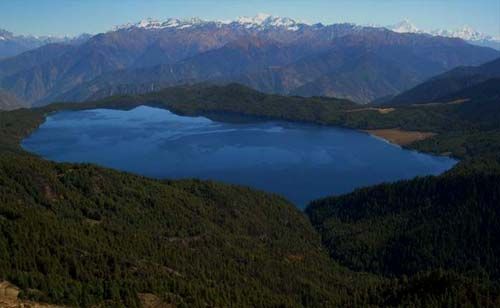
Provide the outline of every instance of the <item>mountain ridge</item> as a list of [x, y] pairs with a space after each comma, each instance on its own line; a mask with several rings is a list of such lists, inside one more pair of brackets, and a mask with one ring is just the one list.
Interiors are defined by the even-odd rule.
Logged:
[[[79, 97], [70, 94], [59, 96], [57, 100], [85, 100], [89, 98], [98, 98], [92, 92], [106, 91], [103, 85], [116, 88], [121, 79], [121, 86], [137, 84], [151, 84], [155, 89], [184, 83], [211, 82], [225, 83], [230, 82], [238, 82], [269, 93], [300, 95], [322, 95], [348, 98], [362, 103], [366, 103], [377, 97], [389, 95], [406, 89], [444, 69], [444, 65], [453, 66], [455, 59], [443, 60], [444, 50], [462, 49], [456, 55], [465, 59], [468, 45], [454, 39], [447, 41], [431, 37], [427, 38], [418, 38], [421, 42], [419, 47], [413, 47], [412, 37], [399, 38], [397, 34], [386, 34], [377, 30], [363, 34], [346, 35], [334, 40], [310, 45], [290, 45], [269, 39], [260, 39], [261, 44], [252, 55], [248, 54], [249, 50], [233, 41], [217, 49], [202, 53], [173, 64], [135, 69], [121, 72], [110, 73], [107, 77], [103, 75], [88, 84], [77, 88], [72, 91], [81, 93], [90, 92], [88, 96]], [[250, 60], [261, 59], [259, 64], [255, 61], [247, 62], [255, 64], [235, 75], [233, 68], [239, 67], [240, 60], [248, 57]], [[323, 88], [308, 90], [308, 84], [315, 85], [318, 78], [326, 78]], [[371, 80], [363, 84], [360, 78], [367, 70], [372, 72]], [[440, 54], [433, 51], [429, 53], [437, 41], [443, 50]], [[265, 55], [266, 48], [275, 45], [275, 53]], [[197, 73], [209, 69], [217, 75], [205, 75]], [[356, 95], [360, 88], [367, 89], [366, 94]], [[356, 53], [362, 55], [358, 63], [354, 62]], [[255, 39], [245, 37], [235, 41], [251, 41]], [[391, 51], [404, 58], [396, 60], [396, 55], [390, 55]], [[387, 72], [387, 67], [394, 67], [393, 72]], [[378, 79], [387, 80], [376, 86]], [[227, 63], [216, 60], [228, 58]], [[229, 69], [220, 69], [229, 64]], [[395, 71], [398, 77], [392, 78]], [[381, 63], [390, 63], [386, 67]], [[214, 63], [221, 63], [218, 68]], [[326, 90], [333, 85], [333, 90]], [[288, 58], [293, 61], [282, 61]], [[338, 59], [344, 59], [341, 64]], [[127, 74], [132, 76], [127, 80]], [[375, 39], [370, 36], [381, 37]], [[454, 45], [462, 47], [450, 47]]]
[[[80, 101], [99, 97], [98, 93], [115, 93], [120, 90], [130, 93], [143, 89], [153, 89], [185, 83], [189, 84], [202, 82], [221, 83], [239, 82], [264, 92], [293, 95], [322, 95], [343, 97], [366, 103], [378, 98], [396, 94], [412, 87], [432, 76], [461, 65], [477, 65], [500, 56], [500, 51], [471, 45], [460, 39], [437, 37], [421, 34], [396, 33], [384, 28], [366, 27], [349, 24], [334, 24], [330, 25], [297, 23], [291, 19], [263, 15], [252, 18], [241, 19], [237, 22], [207, 22], [197, 19], [183, 21], [172, 18], [165, 22], [148, 21], [93, 36], [82, 44], [56, 48], [51, 44], [0, 62], [0, 87], [14, 94], [23, 101], [39, 106], [58, 100], [70, 99]], [[53, 57], [49, 56], [50, 48], [54, 48]]]
[[20, 54], [24, 52], [38, 48], [48, 44], [64, 44], [77, 45], [83, 43], [92, 36], [89, 34], [82, 34], [72, 37], [66, 36], [62, 37], [52, 36], [44, 36], [22, 35], [16, 35], [6, 30], [0, 29], [0, 59], [12, 57]]
[[439, 75], [435, 76], [411, 89], [397, 95], [386, 102], [386, 104], [397, 105], [412, 103], [413, 104], [418, 104], [449, 100], [453, 98], [454, 93], [479, 84], [488, 80], [488, 79], [500, 77], [500, 58], [494, 60], [478, 66], [465, 66], [459, 67]]
[[428, 34], [434, 36], [450, 37], [459, 38], [469, 42], [476, 45], [500, 49], [500, 37], [496, 37], [477, 31], [468, 25], [464, 25], [461, 27], [449, 30], [445, 29], [434, 29], [429, 31], [423, 30], [414, 25], [410, 20], [406, 19], [400, 22], [390, 26], [386, 26], [386, 28], [399, 33], [415, 33]]

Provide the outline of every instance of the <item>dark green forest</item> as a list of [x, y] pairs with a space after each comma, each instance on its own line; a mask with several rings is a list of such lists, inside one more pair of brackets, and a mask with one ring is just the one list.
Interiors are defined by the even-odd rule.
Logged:
[[[350, 305], [367, 300], [364, 292], [375, 279], [369, 275], [352, 273], [331, 261], [321, 247], [319, 238], [305, 217], [290, 204], [278, 196], [272, 196], [245, 188], [200, 181], [158, 181], [87, 165], [56, 164], [29, 157], [18, 158], [8, 155], [0, 157], [0, 272], [4, 278], [24, 289], [21, 296], [35, 300], [86, 306], [108, 301], [130, 307], [139, 306], [137, 293], [155, 293], [165, 301], [181, 306], [299, 306]], [[357, 299], [346, 296], [357, 292]]]
[[[266, 95], [238, 85], [223, 87], [178, 87], [140, 96], [112, 97], [101, 101], [78, 104], [55, 104], [42, 108], [0, 112], [0, 277], [22, 288], [21, 297], [38, 301], [76, 306], [141, 307], [141, 294], [154, 294], [165, 303], [181, 307], [265, 307], [367, 307], [403, 306], [408, 307], [494, 307], [500, 305], [500, 249], [495, 245], [500, 238], [500, 161], [497, 156], [500, 140], [494, 113], [497, 107], [494, 103], [482, 100], [487, 112], [468, 104], [455, 105], [403, 106], [385, 115], [373, 110], [352, 111], [360, 106], [344, 100]], [[228, 114], [301, 121], [355, 128], [396, 128], [437, 132], [435, 137], [409, 146], [439, 153], [448, 152], [464, 159], [455, 168], [438, 177], [428, 177], [360, 189], [350, 194], [313, 201], [304, 214], [281, 197], [242, 187], [197, 180], [160, 181], [85, 164], [65, 164], [49, 162], [25, 152], [19, 146], [20, 141], [39, 126], [48, 114], [61, 110], [102, 107], [128, 109], [142, 104], [164, 107], [181, 114], [203, 114], [212, 117]]]
[[34, 113], [44, 114], [60, 110], [99, 108], [131, 109], [139, 105], [146, 105], [165, 108], [182, 115], [203, 115], [212, 117], [224, 114], [313, 123], [321, 125], [329, 125], [357, 129], [374, 129], [397, 128], [405, 130], [432, 132], [437, 133], [434, 137], [408, 145], [407, 147], [426, 152], [451, 155], [458, 158], [469, 158], [498, 152], [500, 148], [500, 106], [495, 98], [497, 88], [489, 84], [490, 99], [485, 97], [483, 92], [471, 92], [467, 101], [462, 104], [454, 104], [442, 103], [422, 105], [407, 105], [399, 106], [389, 113], [381, 113], [347, 100], [321, 97], [294, 97], [265, 94], [238, 84], [231, 84], [224, 86], [196, 85], [167, 88], [162, 91], [133, 96], [114, 96], [98, 101], [82, 103], [56, 103], [43, 108], [35, 109]]
[[334, 259], [353, 269], [374, 272], [389, 276], [413, 275], [419, 272], [437, 268], [456, 271], [479, 277], [486, 276], [497, 282], [500, 277], [500, 248], [497, 244], [500, 234], [500, 174], [477, 171], [446, 174], [439, 177], [425, 177], [393, 184], [385, 184], [359, 190], [347, 195], [319, 200], [312, 202], [306, 211], [313, 224], [321, 233], [325, 244]]

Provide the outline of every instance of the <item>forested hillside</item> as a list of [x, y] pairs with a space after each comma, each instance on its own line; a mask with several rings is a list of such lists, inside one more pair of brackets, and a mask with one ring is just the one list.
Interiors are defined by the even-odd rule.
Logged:
[[0, 113], [0, 261], [0, 277], [22, 288], [21, 297], [33, 300], [79, 306], [104, 305], [141, 306], [145, 297], [176, 306], [321, 306], [358, 305], [379, 299], [369, 297], [370, 291], [384, 281], [372, 275], [352, 272], [329, 259], [307, 218], [283, 198], [240, 187], [200, 181], [158, 181], [89, 165], [61, 164], [48, 162], [24, 152], [18, 142], [41, 123], [47, 110], [26, 109]]
[[410, 275], [430, 269], [441, 268], [471, 275], [485, 276], [497, 281], [500, 277], [500, 250], [496, 243], [500, 236], [500, 227], [497, 222], [500, 217], [500, 174], [477, 171], [470, 171], [463, 173], [452, 173], [437, 177], [429, 177], [361, 189], [344, 196], [329, 198], [312, 202], [306, 211], [312, 222], [322, 235], [323, 241], [334, 258], [350, 268], [360, 270], [365, 270], [391, 276]]
[[496, 59], [478, 66], [469, 66], [459, 67], [439, 75], [435, 76], [424, 82], [412, 88], [397, 95], [387, 102], [392, 105], [419, 104], [434, 102], [446, 102], [455, 97], [460, 96], [460, 92], [467, 88], [475, 86], [491, 79], [500, 78], [500, 59]]
[[[500, 304], [497, 241], [500, 235], [498, 227], [500, 168], [494, 155], [496, 143], [483, 138], [496, 131], [479, 111], [475, 124], [459, 108], [474, 108], [475, 104], [445, 105], [397, 108], [393, 110], [363, 109], [349, 101], [323, 98], [307, 98], [266, 95], [238, 85], [223, 87], [179, 87], [141, 96], [115, 97], [83, 104], [56, 104], [42, 108], [0, 112], [0, 277], [20, 287], [24, 298], [73, 306], [114, 305], [131, 307], [145, 305], [145, 299], [176, 306], [394, 306], [435, 307], [458, 306], [496, 306]], [[88, 165], [64, 164], [48, 162], [24, 152], [18, 143], [39, 125], [47, 114], [60, 110], [101, 107], [112, 108], [131, 108], [141, 104], [165, 107], [179, 113], [218, 116], [225, 113], [266, 117], [358, 128], [398, 127], [439, 132], [437, 140], [449, 141], [451, 150], [460, 149], [449, 136], [462, 140], [472, 131], [480, 137], [465, 143], [469, 149], [463, 156], [466, 160], [447, 174], [362, 189], [351, 194], [313, 202], [307, 211], [310, 220], [282, 198], [245, 188], [202, 181], [160, 181]]]
[[[128, 307], [138, 306], [141, 293], [153, 293], [166, 302], [182, 306], [301, 306], [353, 305], [357, 299], [362, 301], [364, 285], [369, 285], [372, 278], [368, 275], [352, 273], [329, 260], [309, 222], [299, 211], [281, 198], [244, 188], [207, 182], [193, 181], [162, 182], [86, 165], [53, 164], [33, 157], [2, 155], [0, 161], [0, 276], [22, 288], [21, 296], [37, 300], [87, 306], [105, 301], [123, 304]], [[352, 298], [346, 295], [353, 292], [359, 295]]]

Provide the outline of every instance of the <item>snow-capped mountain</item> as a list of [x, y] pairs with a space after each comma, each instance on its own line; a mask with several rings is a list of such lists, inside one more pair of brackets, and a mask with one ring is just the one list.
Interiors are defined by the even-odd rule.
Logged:
[[231, 23], [244, 26], [247, 28], [257, 28], [261, 29], [276, 28], [283, 28], [287, 30], [295, 31], [299, 29], [301, 25], [305, 25], [305, 23], [301, 23], [294, 20], [290, 18], [273, 16], [269, 14], [261, 13], [253, 17], [240, 17], [235, 21]]
[[418, 28], [407, 19], [404, 19], [404, 20], [394, 25], [386, 27], [389, 29], [395, 32], [400, 33], [423, 33], [423, 31]]
[[473, 44], [484, 46], [500, 49], [500, 38], [496, 38], [492, 36], [478, 31], [469, 26], [465, 25], [459, 28], [454, 29], [450, 30], [444, 29], [436, 29], [428, 31], [419, 28], [412, 23], [407, 19], [406, 19], [394, 25], [388, 26], [386, 28], [395, 32], [402, 33], [424, 33], [436, 36], [450, 37], [455, 38], [459, 38], [469, 42]]
[[[74, 101], [99, 98], [107, 95], [140, 93], [174, 85], [204, 82], [224, 83], [237, 82], [265, 92], [309, 96], [321, 95], [348, 98], [360, 102], [368, 102], [409, 88], [431, 76], [461, 65], [476, 65], [498, 57], [499, 53], [493, 50], [470, 45], [458, 40], [424, 34], [412, 35], [400, 34], [378, 26], [362, 26], [351, 24], [309, 24], [288, 18], [260, 14], [254, 17], [242, 17], [227, 21], [208, 21], [197, 18], [183, 19], [172, 18], [161, 20], [148, 19], [94, 36], [85, 43], [73, 47], [65, 44], [47, 45], [27, 54], [0, 61], [0, 80], [4, 88], [30, 104], [41, 105], [57, 100]], [[400, 24], [397, 31], [420, 31], [416, 27]], [[428, 53], [430, 47], [437, 52]]]
[[[234, 20], [219, 20], [211, 21], [198, 18], [179, 19], [175, 18], [169, 18], [162, 21], [149, 18], [140, 21], [136, 23], [130, 23], [115, 27], [112, 31], [137, 28], [148, 29], [172, 29], [179, 30], [208, 26], [222, 27], [227, 26], [249, 30], [261, 31], [266, 30], [277, 30], [296, 31], [304, 28], [319, 29], [328, 27], [319, 23], [312, 25], [286, 17], [279, 17], [264, 13], [260, 13], [252, 17], [240, 17]], [[378, 28], [385, 28], [398, 33], [417, 33], [438, 36], [460, 38], [474, 44], [500, 49], [500, 39], [477, 31], [467, 25], [460, 28], [451, 30], [436, 29], [428, 31], [416, 27], [410, 20], [406, 19], [392, 26], [381, 27], [374, 25], [370, 25], [367, 27]], [[364, 28], [361, 26], [351, 25], [354, 27]]]
[[152, 18], [148, 18], [140, 21], [136, 23], [129, 23], [115, 27], [113, 31], [117, 30], [126, 29], [138, 28], [149, 29], [163, 29], [167, 28], [182, 29], [202, 24], [213, 23], [213, 22], [204, 21], [198, 18], [183, 19], [169, 18], [164, 21], [160, 21]]
[[0, 58], [14, 56], [28, 50], [34, 49], [47, 44], [54, 43], [77, 44], [83, 43], [92, 36], [89, 34], [83, 34], [79, 36], [73, 37], [65, 36], [61, 37], [55, 36], [43, 36], [21, 35], [16, 35], [6, 30], [0, 29]]
[[299, 30], [301, 26], [306, 25], [306, 24], [287, 17], [279, 17], [264, 13], [260, 13], [253, 17], [240, 17], [235, 20], [219, 20], [213, 21], [203, 20], [199, 18], [180, 19], [174, 18], [169, 18], [163, 21], [156, 20], [150, 18], [142, 20], [136, 23], [130, 23], [116, 27], [112, 30], [133, 29], [133, 28], [154, 29], [163, 29], [170, 28], [180, 30], [200, 26], [205, 26], [210, 25], [219, 27], [224, 25], [228, 25], [236, 27], [242, 27], [248, 29], [262, 30], [279, 28], [291, 31]]
[[40, 44], [57, 43], [65, 43], [72, 42], [78, 40], [83, 40], [88, 38], [92, 35], [85, 33], [74, 37], [68, 36], [52, 36], [48, 35], [46, 36], [24, 35], [16, 35], [6, 30], [0, 29], [0, 40], [5, 41], [11, 40], [15, 40], [35, 41], [42, 43]]
[[431, 31], [431, 34], [436, 35], [448, 37], [455, 37], [463, 39], [469, 41], [494, 40], [496, 39], [489, 35], [480, 32], [475, 30], [469, 26], [465, 25], [465, 26], [452, 30], [444, 30], [442, 29]]

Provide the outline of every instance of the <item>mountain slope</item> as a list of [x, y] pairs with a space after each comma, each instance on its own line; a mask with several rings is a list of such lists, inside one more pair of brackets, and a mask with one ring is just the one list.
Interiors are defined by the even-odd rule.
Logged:
[[359, 102], [366, 103], [376, 98], [400, 92], [431, 76], [457, 65], [459, 60], [467, 58], [473, 60], [465, 54], [472, 56], [475, 52], [466, 43], [456, 40], [409, 35], [401, 35], [388, 31], [382, 31], [376, 29], [363, 33], [343, 37], [337, 40], [330, 51], [321, 54], [302, 59], [283, 68], [279, 68], [264, 72], [259, 76], [252, 75], [240, 81], [262, 91], [306, 95], [322, 95], [348, 98]]
[[391, 104], [406, 104], [410, 103], [415, 104], [432, 102], [452, 97], [454, 92], [458, 92], [467, 88], [484, 82], [491, 78], [500, 77], [500, 58], [479, 66], [461, 67], [457, 68], [445, 73], [432, 78], [407, 91], [396, 96], [388, 102]]
[[313, 44], [308, 41], [295, 42], [291, 45], [269, 40], [247, 37], [231, 42], [220, 48], [206, 52], [173, 64], [114, 72], [101, 76], [58, 97], [59, 100], [81, 100], [102, 98], [105, 94], [137, 93], [185, 83], [209, 82], [216, 83], [238, 82], [264, 92], [310, 96], [320, 95], [347, 98], [364, 104], [375, 98], [394, 94], [406, 89], [431, 76], [457, 65], [463, 61], [478, 63], [479, 59], [497, 53], [488, 49], [478, 49], [459, 40], [409, 35], [402, 35], [378, 29], [364, 29], [359, 33], [347, 35], [331, 41], [322, 41]]
[[42, 47], [32, 50], [23, 53], [15, 57], [13, 57], [0, 61], [0, 78], [18, 73], [24, 71], [28, 70], [36, 66], [38, 66], [51, 60], [59, 58], [67, 52], [74, 50], [75, 47], [71, 45], [59, 44], [49, 44]]
[[28, 107], [28, 105], [18, 99], [13, 95], [8, 92], [4, 91], [0, 89], [0, 110], [11, 110], [19, 108]]
[[[313, 306], [425, 306], [445, 306], [462, 305], [495, 306], [499, 301], [498, 287], [486, 278], [462, 272], [462, 260], [494, 273], [497, 248], [489, 246], [496, 238], [497, 224], [488, 224], [498, 214], [493, 210], [488, 212], [498, 194], [498, 175], [490, 163], [483, 164], [491, 172], [470, 177], [469, 167], [457, 170], [446, 182], [432, 177], [418, 181], [415, 190], [400, 183], [394, 194], [373, 193], [381, 205], [367, 211], [361, 201], [352, 213], [383, 211], [393, 224], [383, 223], [378, 230], [400, 225], [402, 235], [406, 229], [421, 231], [416, 238], [435, 245], [422, 234], [451, 236], [443, 258], [423, 259], [433, 265], [413, 276], [389, 279], [376, 275], [350, 271], [329, 259], [320, 243], [318, 235], [304, 216], [280, 197], [235, 186], [202, 181], [159, 181], [84, 164], [65, 164], [49, 162], [26, 154], [19, 146], [19, 141], [42, 122], [46, 114], [71, 108], [127, 108], [139, 104], [154, 104], [187, 114], [215, 111], [243, 113], [330, 124], [357, 125], [347, 120], [346, 115], [361, 114], [361, 123], [370, 118], [380, 119], [397, 111], [381, 115], [375, 110], [362, 110], [352, 102], [322, 98], [303, 98], [268, 95], [237, 85], [223, 87], [179, 87], [141, 96], [119, 97], [82, 104], [64, 104], [0, 113], [0, 244], [0, 278], [8, 280], [20, 287], [24, 298], [70, 305], [138, 306], [144, 297], [175, 306]], [[440, 264], [463, 250], [448, 247], [454, 243], [463, 244], [454, 232], [436, 232], [461, 229], [464, 225], [454, 225], [453, 221], [461, 222], [465, 217], [468, 226], [482, 228], [471, 229], [483, 246], [448, 264]], [[372, 254], [371, 246], [360, 245], [358, 252], [364, 259], [377, 259], [379, 254]], [[369, 225], [360, 231], [369, 238], [381, 236]], [[400, 223], [398, 211], [410, 218], [411, 225]], [[435, 231], [427, 233], [417, 226], [423, 221]], [[484, 200], [483, 207], [473, 207], [473, 200]], [[471, 257], [488, 256], [488, 264]], [[398, 116], [418, 113], [413, 109]], [[455, 212], [454, 204], [466, 210]], [[387, 120], [381, 120], [377, 125], [387, 125]], [[424, 114], [423, 119], [441, 119], [431, 117]], [[338, 228], [333, 233], [342, 232], [346, 228]], [[455, 200], [452, 205], [441, 200]], [[407, 204], [409, 211], [399, 210]], [[408, 123], [408, 118], [401, 117], [401, 121]], [[351, 242], [358, 247], [358, 238]], [[378, 191], [380, 186], [366, 190]], [[355, 199], [349, 195], [338, 198]]]
[[[81, 104], [60, 104], [0, 113], [0, 236], [0, 276], [23, 288], [22, 296], [32, 299], [85, 306], [93, 304], [136, 306], [144, 296], [181, 306], [423, 306], [497, 306], [500, 301], [498, 283], [498, 237], [500, 165], [496, 159], [478, 159], [478, 155], [495, 156], [500, 142], [498, 131], [494, 142], [487, 138], [489, 133], [498, 129], [500, 121], [488, 129], [482, 116], [469, 124], [456, 115], [462, 108], [477, 108], [481, 101], [453, 105], [403, 106], [390, 111], [361, 107], [345, 100], [291, 97], [264, 94], [234, 84], [222, 87], [177, 87], [139, 96], [117, 97]], [[148, 104], [189, 115], [224, 112], [359, 128], [394, 128], [437, 131], [446, 143], [450, 135], [466, 138], [471, 123], [477, 141], [486, 142], [483, 149], [473, 142], [467, 144], [477, 161], [466, 160], [448, 174], [362, 189], [351, 194], [317, 201], [307, 211], [334, 259], [330, 261], [319, 243], [319, 237], [304, 216], [281, 198], [244, 188], [201, 181], [158, 181], [84, 164], [62, 164], [45, 161], [25, 154], [18, 143], [42, 122], [47, 114], [68, 109], [130, 108], [141, 104]], [[350, 271], [336, 263], [348, 264]], [[371, 274], [350, 270], [368, 270]]]
[[79, 36], [75, 37], [56, 37], [44, 36], [40, 37], [15, 35], [12, 33], [5, 30], [0, 29], [0, 59], [12, 57], [30, 50], [32, 50], [48, 44], [55, 44], [53, 43], [64, 44], [77, 45], [82, 43], [86, 41], [90, 36], [89, 34], [83, 34]]
[[28, 154], [20, 148], [19, 142], [42, 122], [52, 106], [46, 109], [26, 109], [0, 113], [0, 272], [0, 279], [9, 281], [21, 288], [21, 298], [77, 306], [115, 306], [138, 307], [143, 296], [155, 298], [166, 305], [181, 306], [270, 306], [335, 306], [368, 303], [367, 290], [384, 281], [369, 275], [353, 273], [331, 261], [322, 249], [317, 235], [304, 215], [281, 197], [242, 187], [195, 180], [175, 181], [160, 181], [84, 164], [65, 164], [46, 161]]
[[[73, 50], [41, 64], [5, 77], [0, 81], [1, 85], [30, 103], [50, 101], [59, 94], [68, 91], [76, 86], [93, 79], [102, 74], [131, 67], [137, 67], [141, 57], [146, 53], [151, 52], [151, 48], [160, 40], [168, 43], [170, 47], [168, 51], [175, 51], [169, 55], [173, 62], [211, 48], [219, 47], [238, 34], [230, 33], [228, 35], [218, 28], [215, 33], [211, 29], [187, 30], [180, 33], [167, 29], [163, 31], [150, 31], [142, 29], [124, 29], [94, 36], [84, 44], [78, 46]], [[159, 51], [159, 58], [163, 58], [163, 53]], [[146, 62], [141, 65], [150, 65]]]
[[[57, 99], [69, 99], [83, 100], [97, 97], [105, 93], [132, 93], [142, 90], [149, 90], [171, 85], [209, 81], [216, 83], [239, 82], [270, 93], [314, 95], [335, 95], [367, 102], [381, 96], [392, 95], [413, 86], [431, 76], [445, 71], [459, 65], [478, 65], [499, 56], [499, 51], [470, 45], [461, 40], [417, 34], [400, 34], [381, 28], [362, 27], [350, 24], [322, 25], [308, 25], [288, 19], [269, 16], [258, 16], [252, 19], [242, 19], [232, 22], [203, 21], [198, 19], [184, 20], [171, 19], [164, 22], [146, 21], [94, 36], [86, 42], [59, 56], [26, 69], [22, 63], [36, 63], [36, 54], [30, 59], [16, 61], [25, 69], [11, 67], [7, 73], [0, 73], [0, 85], [22, 99], [32, 104], [43, 105]], [[333, 58], [340, 57], [342, 61]]]
[[435, 36], [458, 38], [462, 39], [472, 44], [480, 46], [490, 47], [499, 50], [500, 48], [500, 39], [475, 30], [469, 26], [465, 25], [459, 28], [449, 30], [443, 29], [435, 29], [430, 31], [426, 31], [418, 28], [407, 19], [406, 19], [396, 24], [385, 27], [395, 32], [402, 33], [416, 33], [427, 34]]
[[484, 171], [471, 169], [461, 173], [461, 166], [455, 171], [439, 177], [429, 177], [383, 185], [358, 190], [348, 195], [323, 199], [313, 202], [306, 211], [313, 224], [322, 235], [323, 242], [328, 248], [334, 259], [351, 268], [390, 275], [410, 275], [420, 271], [438, 267], [478, 276], [486, 275], [497, 282], [500, 278], [500, 252], [495, 242], [500, 238], [500, 228], [496, 222], [499, 218], [500, 178], [497, 168]]
[[444, 96], [439, 100], [446, 101], [464, 101], [457, 110], [460, 117], [484, 129], [498, 128], [500, 121], [500, 78], [493, 78], [486, 81], [454, 93], [448, 96]]
[[350, 304], [351, 300], [342, 294], [353, 291], [347, 282], [352, 274], [336, 266], [321, 249], [319, 240], [307, 220], [299, 211], [279, 197], [274, 197], [245, 188], [200, 181], [186, 181], [162, 182], [85, 165], [55, 164], [34, 158], [0, 156], [0, 233], [1, 275], [23, 289], [23, 296], [33, 299], [82, 306], [105, 303], [121, 303], [128, 307], [138, 307], [140, 293], [153, 293], [163, 301], [176, 305], [251, 306], [299, 305], [316, 306]]
[[492, 101], [494, 100], [498, 101], [500, 98], [500, 78], [490, 78], [483, 82], [467, 87], [455, 92], [453, 92], [447, 96], [444, 96], [440, 99], [446, 101], [467, 99], [470, 100]]
[[[311, 69], [311, 67], [328, 67], [328, 71], [317, 78], [304, 84], [299, 86], [292, 90], [293, 94], [308, 96], [318, 95], [347, 98], [360, 103], [366, 103], [377, 97], [385, 96], [402, 90], [415, 83], [422, 78], [431, 72], [426, 72], [424, 67], [420, 65], [421, 60], [416, 58], [408, 59], [407, 63], [419, 63], [420, 67], [420, 72], [416, 68], [409, 65], [402, 65], [388, 56], [374, 50], [370, 47], [359, 47], [355, 46], [341, 50], [335, 50], [324, 55], [317, 61], [311, 62], [307, 60], [300, 64], [306, 71]], [[344, 58], [340, 65], [331, 67], [323, 64], [331, 59], [339, 59], [339, 56]], [[402, 58], [400, 62], [406, 62]]]
[[[169, 64], [130, 70], [124, 70], [105, 74], [85, 84], [59, 96], [57, 100], [76, 101], [102, 98], [110, 94], [137, 93], [146, 92], [168, 86], [190, 83], [196, 83], [208, 81], [215, 83], [229, 82], [248, 72], [258, 71], [269, 66], [282, 66], [292, 62], [305, 55], [313, 53], [320, 47], [308, 48], [303, 46], [291, 47], [275, 41], [262, 39], [254, 37], [246, 37], [232, 41], [220, 48], [202, 53], [173, 64]], [[115, 93], [112, 89], [119, 89], [122, 87], [126, 88]]]

